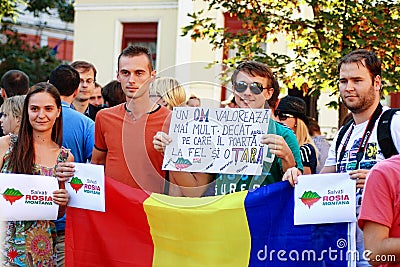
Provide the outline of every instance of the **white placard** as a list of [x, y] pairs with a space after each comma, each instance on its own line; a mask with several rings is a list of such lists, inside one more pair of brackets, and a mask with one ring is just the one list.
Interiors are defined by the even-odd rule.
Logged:
[[53, 202], [53, 192], [59, 188], [58, 182], [55, 177], [47, 176], [20, 174], [16, 174], [0, 173], [0, 212], [1, 210], [0, 216], [1, 220], [6, 221], [39, 220], [53, 220], [57, 219], [58, 211], [59, 206]]
[[267, 159], [267, 154], [264, 150], [264, 146], [260, 144], [261, 136], [268, 131], [268, 127], [270, 116], [270, 110], [266, 109], [214, 108], [203, 108], [179, 107], [173, 109], [169, 134], [173, 141], [166, 149], [164, 154], [163, 169], [167, 170], [193, 172], [222, 173], [238, 174], [261, 175], [263, 161]]
[[333, 173], [331, 174], [325, 174], [303, 175], [298, 177], [298, 183], [295, 187], [294, 200], [295, 205], [294, 212], [294, 225], [327, 223], [346, 222], [356, 222], [356, 181], [351, 179], [347, 173]]
[[105, 198], [104, 175], [104, 165], [87, 164], [79, 163], [75, 163], [75, 172], [74, 177], [65, 183], [65, 187], [68, 191], [70, 196], [70, 200], [68, 206], [79, 208], [105, 212]]

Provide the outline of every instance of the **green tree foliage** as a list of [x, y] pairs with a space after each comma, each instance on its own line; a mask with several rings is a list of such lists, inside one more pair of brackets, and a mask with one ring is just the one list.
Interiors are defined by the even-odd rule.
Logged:
[[57, 9], [60, 19], [66, 22], [73, 22], [74, 18], [74, 7], [73, 9], [74, 0], [70, 1], [62, 0], [0, 0], [0, 19], [3, 21], [4, 18], [10, 18], [15, 21], [16, 17], [23, 11], [17, 9], [18, 5], [22, 5], [25, 6], [25, 11], [32, 12], [34, 16], [38, 16], [42, 13], [46, 13], [50, 14], [51, 9]]
[[52, 49], [47, 46], [42, 47], [30, 46], [23, 38], [25, 37], [3, 23], [0, 33], [5, 35], [7, 40], [4, 44], [0, 44], [0, 77], [6, 72], [11, 69], [18, 69], [24, 72], [29, 76], [31, 84], [32, 85], [36, 83], [48, 80], [49, 73], [63, 61], [56, 59]]
[[14, 18], [16, 17], [18, 12], [16, 9], [17, 3], [18, 5], [18, 0], [0, 0], [0, 19], [3, 19], [3, 17], [7, 17]]
[[[52, 10], [57, 9], [60, 19], [67, 22], [73, 22], [74, 16], [73, 1], [57, 0], [0, 0], [1, 35], [0, 52], [0, 77], [7, 71], [11, 69], [18, 69], [27, 73], [30, 78], [31, 84], [48, 80], [48, 74], [57, 66], [63, 62], [56, 59], [54, 50], [47, 46], [42, 47], [33, 45], [33, 46], [26, 42], [24, 34], [19, 34], [15, 29], [14, 24], [18, 15], [24, 12], [32, 12], [35, 16], [39, 16], [44, 13], [50, 14]], [[25, 6], [25, 10], [18, 10], [19, 5]]]
[[[235, 49], [236, 55], [232, 58], [227, 58], [223, 63], [233, 68], [239, 61], [252, 59], [264, 62], [272, 67], [280, 79], [289, 88], [310, 87], [317, 95], [322, 89], [337, 94], [337, 86], [338, 74], [336, 69], [338, 60], [344, 55], [357, 48], [365, 48], [375, 51], [382, 60], [383, 64], [384, 91], [395, 91], [400, 89], [400, 7], [397, 0], [252, 0], [203, 0], [208, 3], [209, 10], [219, 10], [237, 18], [241, 21], [242, 29], [235, 33], [230, 32], [229, 29], [218, 27], [214, 18], [206, 17], [204, 10], [189, 14], [191, 20], [190, 24], [183, 28], [183, 35], [190, 35], [193, 40], [206, 39], [216, 48], [224, 48]], [[295, 56], [291, 58], [287, 56], [266, 52], [260, 44], [272, 42], [277, 42], [279, 33], [286, 33], [288, 48], [293, 50]], [[308, 8], [311, 15], [308, 19], [300, 12]]]

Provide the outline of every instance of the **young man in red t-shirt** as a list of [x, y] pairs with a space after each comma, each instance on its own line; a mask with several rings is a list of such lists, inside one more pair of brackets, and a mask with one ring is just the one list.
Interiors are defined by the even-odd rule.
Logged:
[[152, 140], [157, 131], [164, 131], [168, 129], [170, 110], [150, 102], [149, 89], [149, 84], [154, 80], [156, 73], [152, 65], [151, 55], [146, 48], [134, 46], [126, 47], [118, 58], [118, 67], [117, 78], [126, 96], [127, 102], [111, 108], [101, 110], [97, 115], [95, 127], [95, 145], [92, 156], [92, 163], [105, 165], [105, 174], [107, 178], [112, 178], [133, 187], [153, 192], [163, 192], [165, 173], [161, 168], [164, 157], [153, 148]]

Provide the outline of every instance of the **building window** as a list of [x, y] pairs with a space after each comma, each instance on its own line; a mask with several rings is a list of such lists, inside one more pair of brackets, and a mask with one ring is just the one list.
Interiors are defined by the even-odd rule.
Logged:
[[131, 45], [146, 47], [149, 51], [152, 56], [154, 69], [155, 65], [157, 56], [156, 54], [157, 50], [157, 22], [144, 22], [140, 23], [123, 23], [123, 33], [122, 46], [121, 51], [128, 46]]

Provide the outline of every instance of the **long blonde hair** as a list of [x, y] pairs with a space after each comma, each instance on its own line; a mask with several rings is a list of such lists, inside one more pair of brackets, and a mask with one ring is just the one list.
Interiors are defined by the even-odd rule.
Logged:
[[314, 142], [312, 138], [309, 133], [308, 128], [305, 123], [302, 119], [297, 118], [297, 125], [295, 133], [295, 134], [300, 147], [301, 146], [305, 144], [311, 144], [314, 148], [316, 152], [316, 153], [318, 157], [318, 151]]
[[17, 96], [10, 97], [6, 99], [0, 109], [1, 112], [9, 116], [11, 115], [15, 118], [21, 118], [23, 110], [24, 102], [26, 96], [24, 95], [15, 95]]
[[174, 77], [161, 77], [154, 80], [150, 86], [150, 95], [154, 95], [158, 96], [164, 100], [167, 104], [167, 108], [172, 110], [174, 106], [175, 107], [180, 106], [185, 103], [186, 99], [186, 94], [185, 90]]

